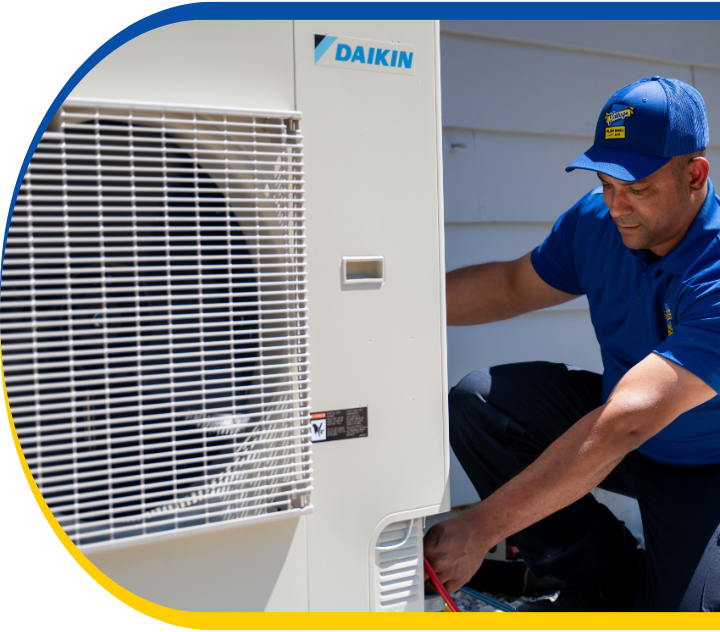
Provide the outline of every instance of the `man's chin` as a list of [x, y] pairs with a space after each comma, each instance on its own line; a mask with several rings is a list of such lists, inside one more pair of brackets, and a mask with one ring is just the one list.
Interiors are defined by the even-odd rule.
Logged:
[[640, 250], [648, 248], [648, 240], [644, 238], [644, 235], [640, 234], [627, 234], [621, 232], [620, 234], [623, 244], [630, 249], [635, 250]]
[[629, 240], [623, 239], [623, 244], [628, 248], [634, 250], [642, 250], [645, 248], [643, 245], [635, 243], [635, 241], [634, 241], [630, 244]]

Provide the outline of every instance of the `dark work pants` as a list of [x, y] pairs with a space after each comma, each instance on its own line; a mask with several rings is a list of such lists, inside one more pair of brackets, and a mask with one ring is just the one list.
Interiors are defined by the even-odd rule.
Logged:
[[[579, 419], [601, 404], [601, 375], [585, 371], [572, 370], [562, 364], [535, 362], [500, 366], [471, 373], [449, 392], [451, 446], [482, 499], [488, 496], [534, 461], [540, 453]], [[633, 451], [615, 468], [599, 487], [638, 499], [643, 524], [647, 554], [633, 608], [639, 611], [720, 611], [720, 465], [690, 468], [660, 465]], [[569, 506], [513, 535], [525, 561], [537, 576], [554, 576], [570, 586], [589, 586], [620, 582], [636, 559], [637, 540], [609, 510], [589, 494]]]

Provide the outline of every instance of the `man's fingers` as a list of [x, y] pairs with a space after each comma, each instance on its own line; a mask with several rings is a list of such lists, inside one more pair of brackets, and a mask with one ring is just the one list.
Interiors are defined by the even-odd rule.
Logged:
[[435, 525], [427, 533], [424, 540], [424, 554], [439, 580], [449, 592], [457, 591], [470, 579], [480, 564], [475, 560], [483, 552], [476, 550], [469, 538], [469, 530], [466, 517], [461, 516]]

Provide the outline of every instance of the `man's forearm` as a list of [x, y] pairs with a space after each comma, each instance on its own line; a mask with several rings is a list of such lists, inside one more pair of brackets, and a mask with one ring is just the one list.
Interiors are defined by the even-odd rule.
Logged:
[[557, 440], [532, 464], [517, 476], [480, 503], [472, 511], [473, 523], [482, 537], [490, 541], [490, 546], [574, 502], [595, 488], [612, 470], [634, 446], [628, 437], [608, 427], [611, 423], [604, 422], [601, 418], [604, 409], [600, 408], [588, 414]]
[[606, 409], [602, 407], [587, 415], [553, 443], [534, 463], [468, 512], [452, 520], [436, 525], [428, 533], [425, 539], [425, 552], [431, 564], [450, 593], [465, 584], [479, 568], [487, 551], [500, 541], [579, 499], [599, 484], [634, 446], [631, 433], [627, 433], [623, 423], [617, 424], [601, 416]]

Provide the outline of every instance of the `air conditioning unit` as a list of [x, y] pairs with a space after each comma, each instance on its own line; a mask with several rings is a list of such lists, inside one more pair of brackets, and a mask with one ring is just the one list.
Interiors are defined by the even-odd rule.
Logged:
[[4, 370], [12, 416], [26, 460], [50, 510], [70, 538], [101, 571], [133, 593], [164, 606], [191, 611], [423, 611], [422, 518], [449, 509], [444, 323], [443, 245], [438, 26], [431, 22], [280, 22], [198, 21], [170, 25], [139, 36], [104, 59], [81, 81], [53, 119], [34, 154], [12, 214], [4, 260], [0, 313]]

